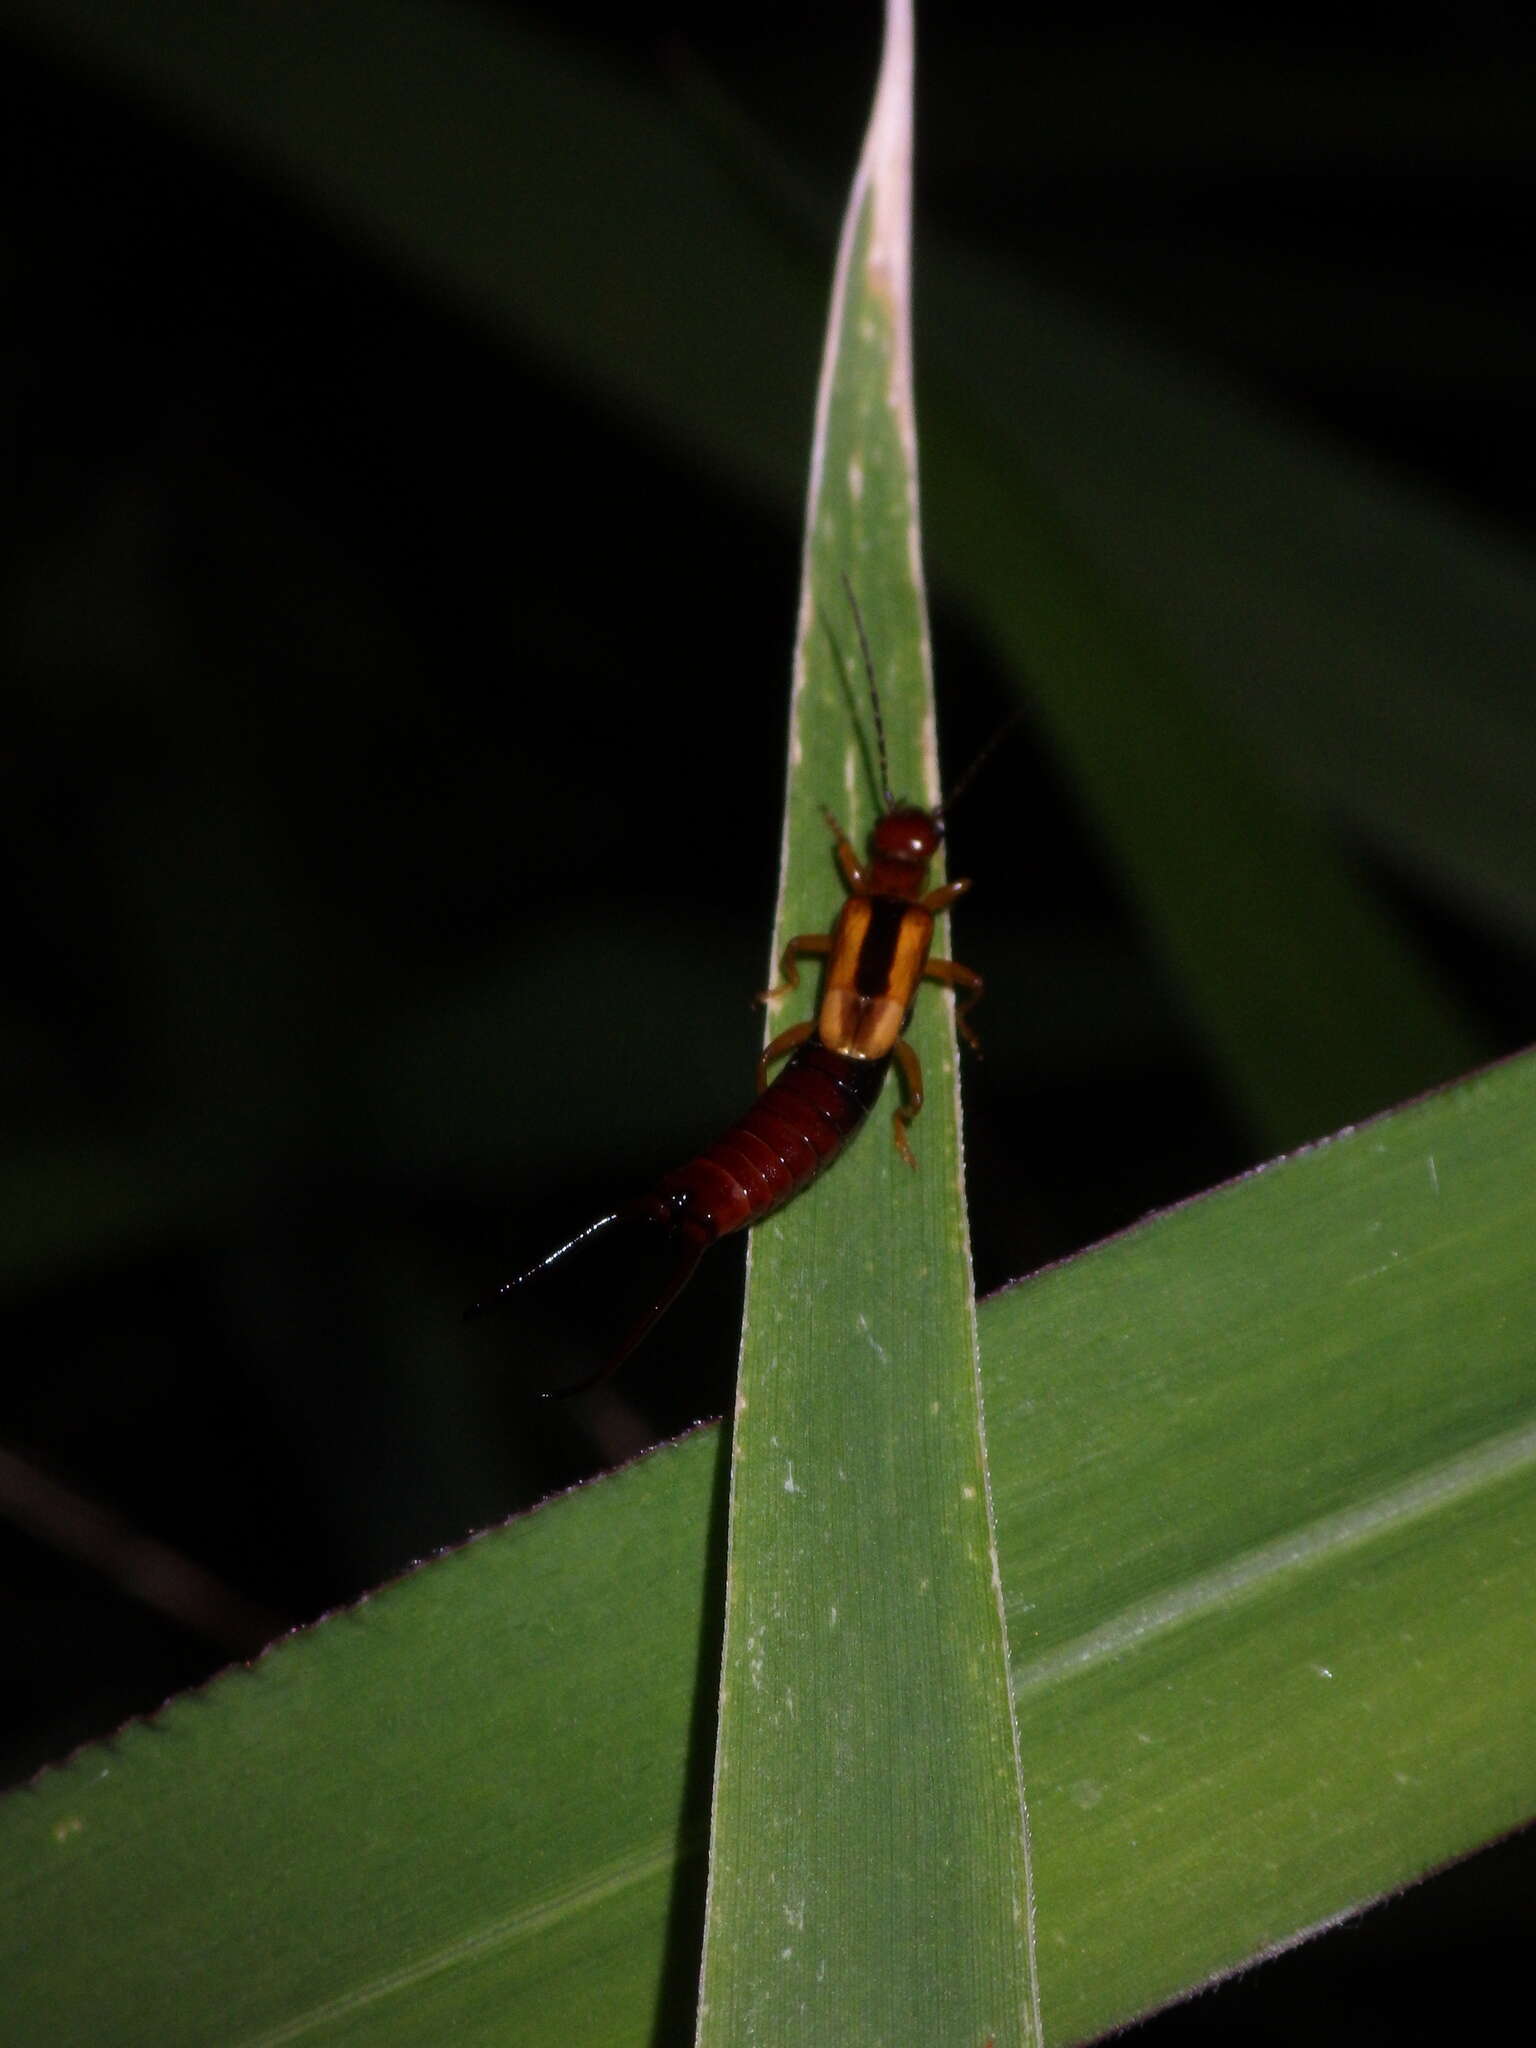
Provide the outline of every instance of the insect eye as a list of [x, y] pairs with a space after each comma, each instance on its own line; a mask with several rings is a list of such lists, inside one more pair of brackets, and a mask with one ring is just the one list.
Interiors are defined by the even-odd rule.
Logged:
[[875, 849], [885, 856], [904, 860], [925, 861], [931, 858], [942, 836], [941, 828], [931, 815], [914, 807], [903, 807], [885, 815], [876, 825], [874, 839]]

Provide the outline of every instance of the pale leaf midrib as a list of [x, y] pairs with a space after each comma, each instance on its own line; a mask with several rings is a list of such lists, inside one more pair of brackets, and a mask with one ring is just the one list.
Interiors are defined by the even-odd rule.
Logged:
[[622, 1859], [594, 1878], [531, 1904], [480, 1927], [464, 1931], [399, 1968], [372, 1977], [278, 2025], [244, 2037], [239, 2048], [271, 2048], [301, 2040], [322, 2026], [404, 1993], [466, 1961], [492, 1950], [535, 1939], [561, 1921], [590, 1911], [616, 1895], [651, 1880], [668, 1878], [678, 1859], [678, 1842], [669, 1838]]
[[[1038, 1690], [1121, 1656], [1188, 1623], [1239, 1601], [1254, 1598], [1288, 1576], [1307, 1571], [1466, 1499], [1525, 1468], [1536, 1468], [1536, 1422], [1501, 1434], [1430, 1467], [1383, 1494], [1318, 1519], [1259, 1546], [1212, 1571], [1194, 1576], [1129, 1607], [1099, 1626], [1041, 1654], [1016, 1660], [1013, 1665], [1014, 1694]], [[1025, 1633], [1026, 1604], [1010, 1602], [1010, 1626], [1018, 1633]]]

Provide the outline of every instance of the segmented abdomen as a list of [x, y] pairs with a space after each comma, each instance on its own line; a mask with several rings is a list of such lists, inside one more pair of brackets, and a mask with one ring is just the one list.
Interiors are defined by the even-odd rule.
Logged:
[[861, 1125], [879, 1094], [890, 1057], [863, 1061], [832, 1051], [814, 1038], [795, 1051], [777, 1077], [731, 1130], [697, 1157], [662, 1177], [654, 1192], [667, 1203], [677, 1224], [707, 1242], [760, 1220], [793, 1196], [836, 1156]]

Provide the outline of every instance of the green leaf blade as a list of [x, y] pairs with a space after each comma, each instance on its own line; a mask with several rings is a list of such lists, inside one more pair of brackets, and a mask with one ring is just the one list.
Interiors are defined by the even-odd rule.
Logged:
[[[1026, 1845], [982, 1435], [968, 1239], [960, 1177], [954, 1035], [946, 1005], [924, 994], [910, 1035], [926, 1073], [927, 1104], [912, 1133], [921, 1168], [912, 1175], [889, 1142], [894, 1076], [865, 1133], [813, 1195], [760, 1226], [754, 1238], [735, 1430], [726, 1642], [699, 2043], [1033, 2040]], [[836, 881], [821, 807], [829, 803], [860, 846], [878, 809], [876, 747], [856, 735], [870, 720], [845, 581], [854, 589], [879, 675], [893, 788], [934, 805], [938, 783], [918, 527], [908, 319], [910, 17], [893, 6], [879, 96], [843, 233], [814, 447], [791, 746], [791, 795], [778, 939], [827, 926]]]
[[[9, 2039], [60, 2048], [153, 2039], [172, 2048], [314, 2042], [550, 2043], [600, 2039], [641, 2048], [670, 1983], [665, 1941], [689, 1810], [692, 1670], [702, 1632], [719, 1442], [703, 1431], [615, 1475], [605, 1509], [570, 1519], [571, 1495], [415, 1573], [48, 1773], [0, 1806], [5, 1906], [0, 1946]], [[616, 1609], [597, 1620], [584, 1588], [610, 1586]], [[623, 1687], [600, 1680], [609, 1657], [623, 1663]]]
[[1097, 1250], [1091, 1319], [1072, 1262], [992, 1303], [987, 1348], [1033, 1359], [1039, 1394], [1003, 1364], [993, 1424], [1014, 1450], [998, 1505], [1017, 1694], [1036, 1836], [1045, 2011], [1065, 2039], [1102, 2031], [1381, 1895], [1522, 1822], [1536, 1807], [1536, 1771], [1530, 1754], [1531, 1664], [1518, 1639], [1536, 1520], [1536, 1288], [1530, 1170], [1536, 1066], [1529, 1058], [1491, 1071], [1159, 1218]]
[[1094, 2036], [1294, 1941], [1528, 1821], [1536, 1795], [1529, 1753], [1530, 1684], [1509, 1631], [1529, 1584], [1532, 1523], [1529, 1443], [1522, 1466], [1425, 1515], [1386, 1525], [1354, 1556], [1264, 1582], [1240, 1613], [1212, 1608], [1154, 1636], [1121, 1664], [1098, 1660], [1020, 1700], [1036, 1830], [1038, 1886], [1049, 1917], [1040, 1970], [1053, 2039]]

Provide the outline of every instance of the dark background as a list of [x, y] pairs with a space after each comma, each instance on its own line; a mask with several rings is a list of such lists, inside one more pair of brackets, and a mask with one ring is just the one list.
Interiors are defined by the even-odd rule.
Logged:
[[[0, 40], [0, 133], [7, 158], [5, 399], [14, 427], [0, 615], [5, 667], [0, 1043], [8, 1141], [0, 1443], [19, 1459], [0, 1536], [0, 1758], [10, 1781], [432, 1551], [725, 1406], [740, 1263], [724, 1253], [616, 1391], [567, 1408], [535, 1399], [591, 1353], [583, 1307], [555, 1291], [466, 1333], [461, 1304], [716, 1133], [747, 1101], [777, 857], [785, 695], [800, 546], [793, 519], [672, 442], [659, 424], [347, 234], [299, 191], [59, 50]], [[1032, 31], [950, 5], [922, 23], [919, 234], [958, 238], [1239, 379], [1307, 425], [1393, 464], [1516, 535], [1531, 528], [1528, 269], [1536, 31], [1495, 9], [1435, 29], [1318, 9], [1238, 32], [1217, 12], [1080, 11]], [[1223, 1100], [1179, 1002], [1040, 737], [1025, 729], [965, 800], [951, 857], [979, 882], [958, 945], [988, 975], [987, 1060], [966, 1081], [979, 1285], [985, 1290], [1254, 1162], [1260, 1145]], [[872, 72], [868, 11], [781, 6], [744, 25], [703, 7], [627, 23], [549, 12], [582, 55], [657, 97], [683, 127], [757, 137], [826, 212], [821, 236], [782, 210], [785, 262], [824, 284]], [[1493, 1991], [1529, 1928], [1529, 1853], [1517, 1842], [1149, 2029], [1154, 2034], [1426, 2040], [1448, 2019], [1423, 1981]], [[1451, 983], [1491, 1056], [1531, 1037], [1533, 959], [1355, 847], [1350, 851]], [[938, 587], [933, 620], [946, 760], [961, 765], [1009, 706], [1008, 686]], [[217, 1578], [199, 1630], [154, 1610], [72, 1551], [93, 1541], [121, 1564], [132, 1528]], [[804, 413], [788, 462], [803, 470], [817, 355], [812, 333], [785, 342]], [[1388, 2002], [1408, 1952], [1418, 1983], [1411, 2012]]]

